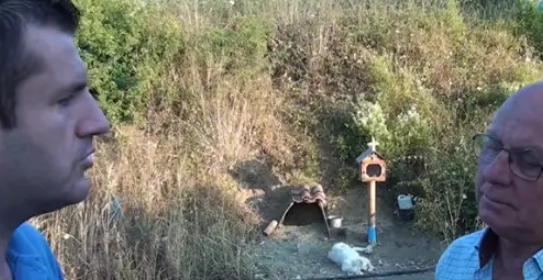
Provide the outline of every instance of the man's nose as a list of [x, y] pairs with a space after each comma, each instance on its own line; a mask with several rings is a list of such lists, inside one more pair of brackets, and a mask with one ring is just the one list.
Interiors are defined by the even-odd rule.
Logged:
[[510, 184], [511, 177], [509, 165], [509, 152], [502, 150], [496, 157], [493, 161], [489, 163], [485, 163], [481, 164], [480, 168], [483, 168], [483, 176], [485, 181], [493, 183], [497, 185], [501, 185], [506, 186]]
[[89, 92], [85, 97], [87, 101], [83, 103], [88, 107], [82, 110], [77, 113], [85, 114], [81, 118], [81, 120], [77, 130], [77, 137], [84, 138], [103, 135], [109, 132], [110, 128], [110, 124], [103, 112], [94, 98], [93, 98]]

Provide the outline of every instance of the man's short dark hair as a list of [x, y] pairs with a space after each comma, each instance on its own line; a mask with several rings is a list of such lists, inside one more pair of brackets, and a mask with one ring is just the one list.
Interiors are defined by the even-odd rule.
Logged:
[[16, 98], [15, 93], [19, 83], [30, 75], [36, 66], [36, 57], [30, 53], [25, 45], [25, 37], [27, 26], [30, 24], [37, 26], [52, 26], [58, 28], [64, 32], [75, 34], [79, 25], [80, 12], [72, 2], [71, 0], [0, 0], [0, 122], [3, 129], [10, 129], [16, 126], [15, 112], [16, 104]]

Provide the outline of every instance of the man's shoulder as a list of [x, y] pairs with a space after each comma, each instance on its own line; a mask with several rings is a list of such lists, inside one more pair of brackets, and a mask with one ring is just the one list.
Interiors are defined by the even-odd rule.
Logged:
[[63, 279], [62, 274], [58, 262], [45, 237], [40, 231], [29, 223], [27, 222], [22, 224], [15, 230], [11, 239], [10, 246], [8, 254], [12, 256], [14, 260], [26, 259], [25, 263], [40, 262], [33, 264], [44, 268], [44, 272], [52, 276], [50, 279]]
[[29, 223], [25, 222], [18, 227], [17, 228], [14, 233], [14, 238], [21, 239], [28, 241], [32, 241], [42, 243], [47, 243], [47, 242], [44, 236], [37, 229]]
[[480, 242], [486, 230], [483, 229], [460, 237], [455, 240], [449, 245], [444, 254], [448, 252], [452, 252], [455, 253], [460, 251], [465, 252], [475, 252], [475, 248], [477, 247]]
[[470, 273], [478, 267], [478, 252], [476, 248], [477, 247], [486, 230], [481, 230], [463, 236], [458, 238], [451, 243], [440, 257], [436, 269], [436, 279], [462, 279], [460, 278], [454, 278], [453, 275], [460, 276], [463, 272]]
[[36, 228], [29, 223], [25, 222], [18, 227], [13, 234], [12, 241], [12, 245], [16, 251], [24, 254], [35, 255], [40, 255], [40, 257], [52, 257], [52, 253], [48, 242], [44, 235]]

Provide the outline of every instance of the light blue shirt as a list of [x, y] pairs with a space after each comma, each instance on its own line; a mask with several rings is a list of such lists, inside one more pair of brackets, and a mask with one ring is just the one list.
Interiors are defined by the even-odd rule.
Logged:
[[28, 223], [22, 223], [13, 234], [8, 247], [7, 256], [7, 261], [12, 273], [14, 280], [63, 280], [63, 275], [57, 260], [50, 248], [49, 244], [41, 233]]
[[[438, 262], [436, 269], [436, 280], [492, 280], [493, 252], [497, 245], [497, 236], [490, 229], [485, 229], [456, 239], [445, 251]], [[523, 266], [523, 274], [525, 280], [543, 280], [543, 250], [541, 250], [525, 262]]]

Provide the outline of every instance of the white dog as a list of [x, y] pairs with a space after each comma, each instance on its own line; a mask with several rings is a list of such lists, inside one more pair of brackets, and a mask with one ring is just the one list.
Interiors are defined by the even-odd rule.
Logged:
[[354, 248], [342, 242], [339, 242], [332, 246], [332, 247], [328, 254], [328, 258], [332, 261], [339, 266], [341, 266], [341, 270], [349, 276], [354, 275], [362, 275], [363, 271], [367, 271], [371, 272], [376, 270], [369, 259], [358, 254], [359, 249], [363, 250], [365, 248]]

